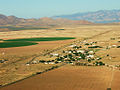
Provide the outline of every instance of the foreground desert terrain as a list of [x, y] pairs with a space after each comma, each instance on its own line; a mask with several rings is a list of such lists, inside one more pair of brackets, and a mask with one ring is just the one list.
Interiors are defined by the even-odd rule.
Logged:
[[[4, 32], [0, 32], [0, 39], [9, 39], [39, 37], [76, 37], [76, 39], [59, 41], [49, 41], [39, 42], [39, 44], [31, 46], [20, 47], [8, 48], [0, 48], [0, 59], [5, 59], [9, 60], [4, 63], [0, 63], [0, 85], [6, 85], [8, 84], [32, 75], [36, 73], [37, 72], [41, 72], [54, 66], [63, 64], [63, 63], [52, 65], [47, 65], [39, 63], [40, 64], [31, 64], [27, 67], [26, 63], [37, 57], [37, 59], [43, 59], [47, 60], [52, 59], [48, 56], [41, 56], [44, 54], [52, 50], [56, 53], [58, 53], [64, 50], [65, 46], [72, 44], [77, 44], [77, 41], [82, 41], [85, 39], [89, 42], [94, 42], [94, 41], [98, 42], [97, 45], [104, 47], [97, 52], [96, 51], [96, 55], [103, 57], [102, 60], [105, 64], [112, 65], [120, 65], [120, 59], [119, 52], [120, 52], [119, 48], [116, 48], [106, 49], [107, 46], [111, 46], [114, 45], [119, 46], [120, 42], [118, 42], [120, 38], [120, 26], [118, 25], [82, 25], [78, 26], [68, 26], [53, 28], [45, 30], [30, 30], [18, 31]], [[2, 90], [39, 90], [40, 87], [43, 90], [54, 90], [52, 89], [59, 90], [104, 90], [108, 88], [112, 88], [116, 90], [120, 89], [119, 85], [116, 83], [119, 83], [119, 79], [118, 81], [120, 70], [119, 72], [119, 67], [113, 71], [113, 67], [101, 66], [94, 66], [96, 67], [90, 66], [72, 66], [67, 65], [56, 69], [30, 78], [3, 88], [0, 88]], [[59, 28], [64, 28], [64, 30], [55, 30]], [[106, 55], [109, 54], [108, 58]], [[114, 40], [112, 39], [110, 38], [114, 38]], [[87, 47], [82, 46], [85, 48]], [[56, 49], [59, 48], [61, 49]], [[30, 86], [32, 87], [27, 87]]]
[[71, 66], [64, 66], [60, 68], [59, 68], [43, 74], [39, 75], [36, 76], [25, 80], [12, 85], [7, 87], [5, 87], [1, 90], [36, 90], [40, 88], [42, 90], [106, 90], [106, 88], [109, 84], [111, 76], [112, 71], [108, 68], [100, 67], [91, 67]]
[[40, 75], [37, 75], [28, 79], [22, 81], [11, 85], [9, 86], [4, 87], [0, 90], [107, 90], [108, 87], [111, 86], [113, 90], [119, 90], [120, 86], [119, 87], [120, 80], [118, 79], [119, 77], [120, 71], [116, 70], [115, 72], [114, 70], [114, 76], [112, 80], [112, 84], [111, 81], [112, 73], [113, 73], [112, 69], [111, 69], [107, 67], [93, 67], [87, 66], [89, 67], [83, 66], [75, 66], [68, 65], [61, 67], [57, 69], [44, 73]]

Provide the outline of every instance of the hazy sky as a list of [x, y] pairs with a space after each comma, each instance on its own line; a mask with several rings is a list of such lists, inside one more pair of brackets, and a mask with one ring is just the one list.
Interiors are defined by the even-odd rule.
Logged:
[[92, 11], [103, 10], [120, 9], [120, 0], [0, 0], [0, 14], [10, 15], [14, 15], [18, 17], [31, 18], [35, 17], [34, 18], [44, 17], [48, 16], [47, 17], [58, 15], [72, 14], [74, 13], [83, 12]]

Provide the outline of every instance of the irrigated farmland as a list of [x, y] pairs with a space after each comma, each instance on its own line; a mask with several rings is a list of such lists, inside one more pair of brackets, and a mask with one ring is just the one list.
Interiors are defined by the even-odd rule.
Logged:
[[14, 39], [2, 40], [4, 41], [0, 43], [0, 48], [4, 48], [17, 47], [27, 46], [39, 44], [34, 42], [38, 42], [39, 40], [39, 42], [44, 41], [54, 41], [63, 40], [76, 39], [73, 37], [47, 37], [45, 38], [30, 38], [18, 39]]

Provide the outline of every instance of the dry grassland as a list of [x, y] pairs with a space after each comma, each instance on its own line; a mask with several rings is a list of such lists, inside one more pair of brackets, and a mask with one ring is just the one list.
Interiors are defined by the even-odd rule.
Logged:
[[20, 38], [24, 38], [39, 37], [66, 37], [64, 36], [69, 37], [75, 37], [79, 38], [86, 37], [90, 37], [94, 35], [96, 35], [102, 32], [109, 30], [118, 30], [120, 26], [112, 25], [114, 26], [110, 25], [112, 26], [108, 25], [109, 26], [105, 25], [102, 26], [101, 24], [100, 26], [98, 25], [94, 26], [96, 25], [82, 25], [80, 26], [72, 26], [60, 27], [58, 28], [63, 28], [66, 30], [56, 30], [56, 28], [53, 28], [45, 30], [28, 30], [16, 31], [4, 32], [0, 32], [0, 38], [3, 39], [7, 39]]

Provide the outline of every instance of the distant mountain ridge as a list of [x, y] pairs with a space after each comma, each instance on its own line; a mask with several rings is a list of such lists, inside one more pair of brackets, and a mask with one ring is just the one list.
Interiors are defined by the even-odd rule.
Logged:
[[17, 25], [30, 26], [34, 25], [47, 26], [52, 26], [61, 25], [65, 25], [78, 24], [78, 25], [81, 24], [91, 24], [93, 23], [88, 21], [82, 20], [72, 20], [60, 18], [58, 19], [54, 19], [46, 17], [38, 19], [35, 19], [31, 18], [33, 19], [28, 19], [20, 18], [13, 16], [7, 16], [0, 14], [0, 25]]
[[21, 20], [25, 20], [23, 18], [19, 18], [14, 16], [7, 16], [0, 14], [0, 25], [12, 24], [13, 25], [17, 24], [21, 22], [23, 21]]
[[94, 12], [79, 13], [74, 14], [70, 15], [63, 15], [57, 16], [51, 17], [55, 19], [58, 18], [64, 18], [74, 20], [85, 20], [96, 23], [109, 23], [120, 22], [120, 10], [102, 10]]

